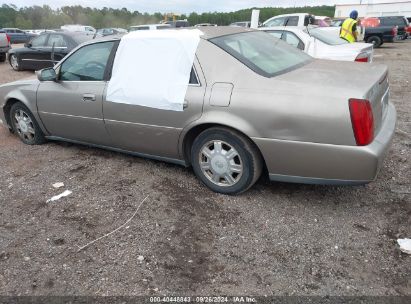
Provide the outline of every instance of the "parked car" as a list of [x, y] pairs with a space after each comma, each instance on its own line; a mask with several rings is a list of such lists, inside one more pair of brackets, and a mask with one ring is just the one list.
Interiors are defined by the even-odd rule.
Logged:
[[[105, 95], [120, 37], [110, 36], [102, 41], [92, 41], [80, 46], [55, 66], [38, 72], [38, 79], [24, 80], [0, 86], [0, 121], [6, 124], [25, 144], [43, 144], [46, 139], [61, 140], [107, 148], [193, 167], [195, 173], [202, 182], [217, 193], [233, 194], [245, 191], [255, 183], [265, 168], [271, 180], [277, 181], [322, 184], [364, 184], [374, 179], [390, 146], [396, 123], [396, 109], [389, 101], [388, 68], [378, 63], [372, 65], [315, 59], [264, 32], [232, 27], [205, 27], [198, 46], [185, 99], [187, 104], [182, 112], [107, 101]], [[142, 69], [134, 73], [147, 73]], [[146, 60], [156, 61], [154, 56]]]
[[92, 39], [92, 37], [82, 33], [70, 32], [64, 32], [48, 33], [46, 32], [34, 38], [22, 48], [14, 48], [9, 51], [9, 62], [12, 68], [17, 71], [24, 70], [37, 70], [49, 67], [51, 67], [63, 58], [72, 50], [80, 44], [88, 40]]
[[190, 27], [190, 25], [188, 21], [186, 20], [177, 20], [173, 21], [166, 21], [162, 24], [167, 24], [171, 26], [169, 27], [175, 28], [179, 28]]
[[96, 30], [95, 28], [91, 26], [79, 25], [63, 25], [65, 26], [61, 26], [61, 30], [71, 32], [79, 32], [84, 33], [88, 35], [93, 36], [96, 34]]
[[380, 17], [372, 17], [366, 18], [360, 20], [361, 26], [365, 28], [364, 37], [364, 41], [368, 43], [372, 43], [376, 49], [386, 42], [390, 43], [394, 42], [397, 37], [398, 31], [397, 26], [389, 25], [382, 25]]
[[404, 40], [408, 38], [408, 31], [407, 31], [410, 25], [409, 24], [408, 20], [403, 16], [384, 16], [382, 17], [378, 17], [379, 21], [380, 19], [381, 26], [392, 26], [390, 27], [396, 26], [397, 28], [397, 38], [401, 40]]
[[251, 22], [249, 21], [244, 21], [240, 22], [235, 22], [230, 24], [230, 26], [240, 27], [249, 28], [250, 28], [251, 24]]
[[217, 24], [205, 23], [200, 23], [202, 24], [197, 24], [193, 27], [197, 27], [212, 26], [217, 26]]
[[10, 44], [10, 37], [4, 32], [0, 30], [0, 62], [4, 62], [6, 60], [7, 54], [11, 47]]
[[10, 38], [10, 42], [11, 44], [20, 43], [25, 43], [29, 41], [34, 37], [37, 35], [33, 34], [27, 33], [19, 29], [15, 28], [3, 28], [2, 31], [6, 33]]
[[301, 50], [315, 58], [322, 59], [364, 62], [371, 62], [373, 57], [373, 45], [365, 43], [350, 43], [345, 40], [340, 38], [338, 32], [335, 28], [319, 27], [310, 28], [304, 27], [273, 27], [267, 28], [265, 27], [260, 29], [279, 39], [283, 40], [289, 44]]
[[132, 26], [129, 28], [129, 32], [137, 31], [142, 30], [158, 30], [169, 29], [172, 27], [168, 24], [149, 24], [145, 25]]
[[288, 26], [307, 26], [311, 24], [312, 26], [315, 22], [315, 16], [307, 13], [300, 13], [296, 14], [286, 14], [275, 16], [263, 22], [262, 27]]
[[103, 37], [113, 35], [117, 35], [126, 34], [127, 32], [127, 30], [120, 28], [105, 28], [97, 30], [96, 37]]

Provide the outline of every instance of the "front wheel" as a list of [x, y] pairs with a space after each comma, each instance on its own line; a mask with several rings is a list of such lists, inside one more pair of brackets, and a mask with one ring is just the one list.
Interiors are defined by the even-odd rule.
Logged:
[[207, 186], [213, 191], [224, 194], [237, 194], [248, 190], [258, 179], [261, 175], [263, 163], [260, 153], [250, 140], [241, 134], [229, 129], [216, 127], [205, 130], [194, 141], [191, 151], [191, 159], [194, 171], [197, 177]]
[[20, 138], [25, 144], [32, 145], [36, 145], [41, 144], [45, 142], [45, 138], [43, 133], [29, 109], [22, 103], [18, 102], [13, 105], [10, 110], [10, 119], [12, 128], [15, 133], [17, 133]]
[[383, 43], [381, 38], [377, 36], [372, 36], [367, 39], [367, 43], [372, 43], [374, 46], [376, 48], [380, 47], [382, 44]]
[[13, 69], [13, 70], [18, 71], [22, 70], [20, 65], [19, 60], [16, 54], [12, 54], [10, 55], [9, 56], [9, 60], [10, 64]]

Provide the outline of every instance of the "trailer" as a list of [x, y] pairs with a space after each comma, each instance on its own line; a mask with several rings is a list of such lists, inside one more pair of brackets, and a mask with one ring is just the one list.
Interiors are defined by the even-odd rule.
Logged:
[[359, 17], [371, 17], [394, 16], [404, 16], [411, 19], [411, 1], [404, 1], [386, 2], [389, 0], [381, 0], [381, 2], [371, 1], [364, 1], [360, 1], [360, 4], [340, 4], [336, 5], [335, 14], [335, 18], [347, 18], [352, 10], [357, 10]]

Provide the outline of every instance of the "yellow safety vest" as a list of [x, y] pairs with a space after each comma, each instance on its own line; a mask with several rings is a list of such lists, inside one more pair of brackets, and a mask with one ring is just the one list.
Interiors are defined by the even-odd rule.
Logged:
[[353, 26], [358, 23], [357, 22], [357, 21], [351, 18], [347, 18], [343, 23], [341, 27], [340, 36], [342, 38], [352, 43], [356, 42], [356, 39], [352, 30]]

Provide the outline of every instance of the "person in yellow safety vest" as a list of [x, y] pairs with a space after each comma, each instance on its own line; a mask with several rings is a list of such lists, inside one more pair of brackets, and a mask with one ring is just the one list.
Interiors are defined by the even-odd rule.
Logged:
[[354, 9], [350, 14], [350, 18], [347, 18], [343, 23], [341, 27], [340, 33], [340, 37], [345, 40], [351, 43], [353, 43], [357, 41], [357, 24], [358, 12]]

